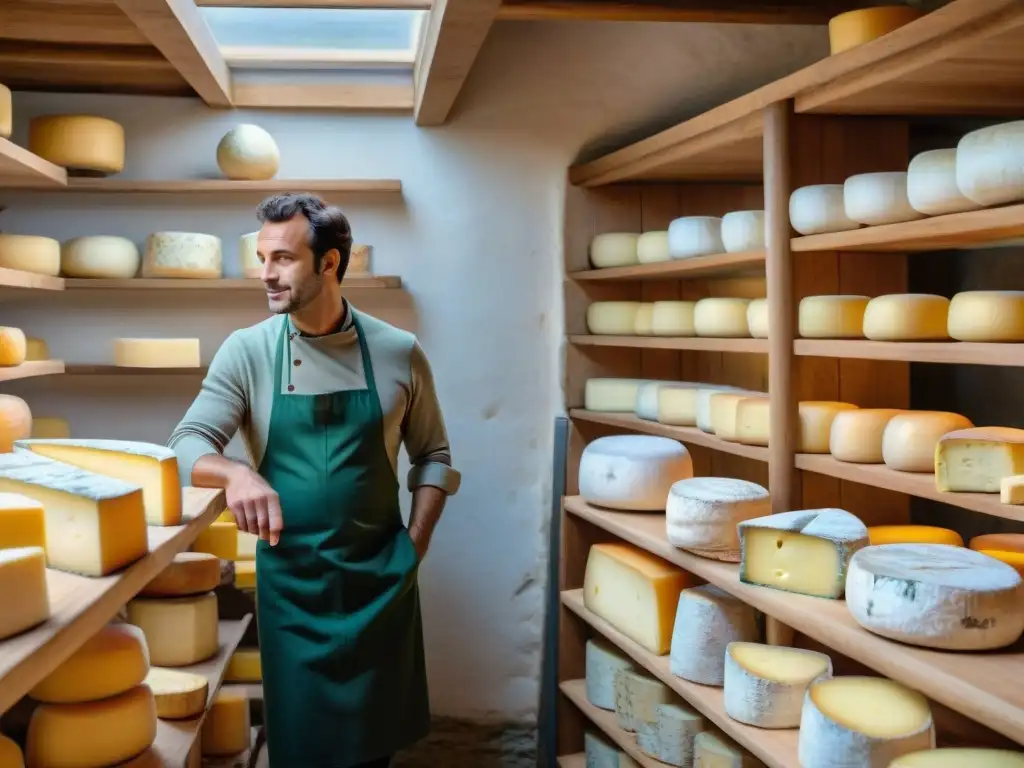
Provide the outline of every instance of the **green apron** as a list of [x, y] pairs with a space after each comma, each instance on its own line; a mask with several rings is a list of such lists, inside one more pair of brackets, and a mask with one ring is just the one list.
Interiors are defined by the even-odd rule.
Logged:
[[295, 395], [281, 392], [284, 359], [291, 363], [291, 338], [288, 319], [284, 316], [275, 359], [275, 390], [266, 452], [258, 470], [280, 496], [284, 528], [276, 547], [260, 540], [257, 551], [257, 609], [269, 757], [272, 768], [345, 768], [386, 756], [427, 735], [430, 719], [417, 578], [418, 556], [400, 514], [399, 485], [386, 450], [381, 409], [369, 353], [358, 319], [354, 319], [367, 388], [321, 395]]

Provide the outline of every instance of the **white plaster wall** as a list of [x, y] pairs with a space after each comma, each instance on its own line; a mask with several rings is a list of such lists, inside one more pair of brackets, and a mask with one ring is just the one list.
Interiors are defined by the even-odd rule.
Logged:
[[[90, 111], [122, 122], [129, 138], [125, 177], [164, 178], [216, 175], [214, 149], [221, 135], [237, 121], [257, 122], [275, 135], [282, 149], [281, 177], [401, 177], [405, 186], [404, 201], [342, 200], [358, 240], [373, 244], [375, 272], [401, 275], [419, 311], [418, 335], [433, 365], [463, 488], [450, 502], [421, 575], [432, 695], [437, 715], [528, 722], [537, 714], [551, 480], [552, 422], [561, 409], [560, 379], [562, 198], [566, 168], [583, 148], [589, 155], [659, 129], [826, 55], [827, 38], [823, 28], [651, 24], [503, 23], [493, 29], [448, 127], [419, 130], [408, 116], [368, 116], [326, 112], [214, 111], [193, 100], [79, 95], [16, 94], [15, 111], [19, 142], [31, 115]], [[171, 297], [102, 295], [6, 303], [3, 322], [47, 338], [55, 356], [82, 362], [109, 360], [111, 338], [117, 335], [199, 335], [206, 360], [229, 331], [265, 317], [260, 299], [196, 293]], [[253, 200], [20, 193], [0, 195], [0, 229], [63, 238], [86, 234], [123, 234], [140, 242], [151, 230], [174, 229], [209, 232], [224, 238], [228, 274], [236, 274], [236, 236], [254, 229]], [[6, 390], [26, 397], [37, 414], [66, 415], [75, 434], [164, 441], [199, 385], [186, 379], [67, 377], [11, 383]]]

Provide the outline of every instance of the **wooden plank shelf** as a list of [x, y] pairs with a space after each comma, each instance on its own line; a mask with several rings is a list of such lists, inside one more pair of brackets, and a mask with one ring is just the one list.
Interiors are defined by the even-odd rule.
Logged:
[[64, 278], [24, 271], [4, 268], [0, 268], [0, 292], [6, 292], [13, 289], [20, 293], [21, 290], [32, 290], [59, 291], [64, 289], [65, 283]]
[[571, 419], [614, 427], [627, 431], [660, 436], [675, 439], [685, 444], [699, 445], [707, 448], [764, 462], [768, 462], [768, 448], [748, 445], [723, 440], [712, 434], [706, 433], [695, 427], [684, 427], [664, 425], [658, 422], [641, 419], [630, 413], [621, 413], [599, 412], [582, 409], [570, 409], [569, 414]]
[[66, 191], [74, 192], [140, 194], [249, 193], [269, 194], [287, 192], [308, 192], [322, 194], [402, 194], [402, 181], [395, 179], [273, 179], [262, 181], [247, 181], [218, 178], [198, 179], [154, 180], [126, 179], [117, 177], [97, 178], [73, 178], [67, 180]]
[[[262, 293], [266, 290], [262, 281], [257, 278], [185, 279], [165, 278], [90, 279], [86, 278], [63, 278], [65, 290], [110, 290], [114, 291], [127, 290], [213, 290], [248, 291]], [[353, 275], [344, 277], [342, 290], [359, 289], [393, 289], [402, 287], [402, 279], [398, 276]]]
[[794, 339], [794, 353], [799, 356], [807, 356], [852, 359], [879, 360], [944, 364], [964, 364], [1015, 367], [1024, 366], [1024, 343], [925, 342], [894, 342], [863, 340], [825, 339]]
[[569, 273], [568, 278], [578, 281], [633, 280], [638, 281], [680, 279], [729, 274], [763, 273], [766, 255], [764, 250], [754, 250], [679, 259], [663, 262], [608, 268], [582, 270]]
[[664, 515], [605, 511], [591, 506], [579, 497], [568, 497], [563, 500], [566, 511], [608, 532], [671, 562], [730, 593], [769, 616], [848, 657], [854, 659], [888, 677], [916, 689], [938, 702], [1018, 742], [1024, 742], [1024, 690], [1017, 681], [1024, 678], [1024, 641], [1001, 651], [983, 653], [962, 653], [935, 651], [894, 642], [868, 632], [855, 622], [843, 601], [811, 597], [740, 583], [737, 565], [705, 559], [674, 547], [667, 540]]
[[69, 375], [103, 375], [126, 376], [204, 376], [209, 368], [205, 365], [196, 367], [175, 367], [157, 368], [120, 366], [111, 364], [67, 364], [65, 373]]
[[180, 526], [148, 527], [150, 553], [117, 573], [98, 578], [86, 577], [50, 569], [46, 572], [52, 618], [35, 628], [0, 642], [0, 714], [8, 709], [91, 637], [154, 577], [166, 567], [176, 554], [187, 549], [203, 529], [207, 527], [225, 507], [224, 491], [185, 487], [183, 499], [183, 511], [188, 521]]
[[68, 181], [65, 169], [47, 161], [18, 145], [0, 136], [0, 189], [26, 187], [52, 190], [64, 188]]
[[593, 335], [592, 335], [569, 335], [568, 342], [578, 346], [596, 346], [643, 349], [689, 350], [693, 351], [768, 354], [768, 339], [740, 338], [675, 337]]
[[[797, 729], [784, 729], [778, 730], [760, 729], [734, 721], [725, 713], [722, 687], [696, 684], [673, 675], [670, 671], [669, 656], [657, 656], [636, 643], [585, 607], [582, 589], [564, 591], [560, 596], [563, 604], [599, 633], [608, 639], [669, 687], [690, 705], [743, 747], [758, 757], [770, 768], [792, 768], [797, 765]], [[568, 687], [576, 688], [569, 696], [583, 712], [593, 719], [592, 710], [610, 717], [611, 725], [618, 730], [614, 715], [589, 704], [586, 697], [584, 680], [562, 683], [563, 691]], [[631, 734], [620, 731], [630, 742], [634, 740]], [[581, 696], [585, 709], [576, 698]], [[654, 761], [655, 765], [662, 766], [661, 761]]]
[[42, 361], [29, 361], [16, 366], [0, 367], [0, 381], [9, 381], [40, 376], [54, 375], [65, 373], [66, 367], [61, 360], [44, 360]]
[[558, 766], [561, 768], [586, 768], [586, 757], [585, 753], [579, 753], [571, 755], [561, 756], [557, 757]]

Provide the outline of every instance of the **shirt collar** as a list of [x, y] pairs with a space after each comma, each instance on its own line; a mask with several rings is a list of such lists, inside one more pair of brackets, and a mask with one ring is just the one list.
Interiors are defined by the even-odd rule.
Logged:
[[290, 332], [306, 338], [323, 338], [350, 330], [353, 325], [353, 312], [348, 301], [343, 296], [343, 311], [340, 322], [336, 327], [324, 334], [319, 336], [310, 336], [297, 329], [290, 314], [287, 317]]

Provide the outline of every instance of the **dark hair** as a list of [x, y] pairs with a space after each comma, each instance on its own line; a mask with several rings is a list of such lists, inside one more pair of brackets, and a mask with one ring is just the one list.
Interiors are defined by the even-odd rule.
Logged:
[[309, 232], [308, 243], [313, 253], [315, 270], [319, 273], [323, 256], [332, 249], [337, 249], [340, 255], [337, 277], [340, 284], [348, 267], [353, 240], [349, 223], [346, 217], [339, 208], [327, 205], [317, 196], [307, 193], [287, 193], [270, 197], [264, 200], [257, 209], [257, 218], [262, 223], [268, 221], [275, 223], [286, 222], [301, 213], [309, 222]]

